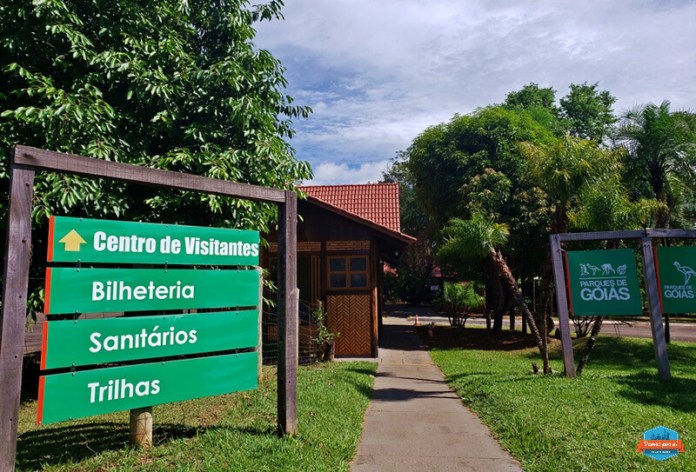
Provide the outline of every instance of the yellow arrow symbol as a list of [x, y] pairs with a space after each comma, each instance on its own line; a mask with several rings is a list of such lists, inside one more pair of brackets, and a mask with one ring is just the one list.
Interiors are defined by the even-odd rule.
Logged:
[[80, 244], [81, 245], [87, 242], [73, 229], [62, 238], [58, 241], [65, 244], [65, 251], [70, 252], [79, 252], [81, 248]]

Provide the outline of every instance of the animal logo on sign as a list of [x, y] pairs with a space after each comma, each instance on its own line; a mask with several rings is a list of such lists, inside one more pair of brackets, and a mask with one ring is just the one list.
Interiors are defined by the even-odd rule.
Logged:
[[621, 265], [615, 268], [611, 264], [607, 263], [601, 264], [600, 267], [587, 263], [581, 263], [580, 266], [581, 273], [581, 277], [593, 276], [597, 276], [599, 274], [603, 276], [616, 275], [625, 275], [627, 268], [626, 264]]
[[581, 263], [580, 266], [581, 272], [581, 276], [591, 276], [589, 275], [595, 276], [603, 270], [594, 265], [587, 263]]
[[680, 271], [684, 276], [684, 284], [682, 285], [687, 285], [691, 277], [692, 276], [696, 275], [696, 271], [690, 267], [682, 265], [681, 265], [679, 261], [674, 261], [674, 265], [678, 271]]

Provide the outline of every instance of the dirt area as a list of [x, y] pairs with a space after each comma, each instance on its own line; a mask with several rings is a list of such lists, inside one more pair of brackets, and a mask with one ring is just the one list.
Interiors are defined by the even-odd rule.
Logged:
[[[532, 335], [519, 332], [513, 332], [505, 330], [497, 334], [491, 334], [482, 329], [476, 328], [455, 328], [447, 326], [435, 326], [431, 337], [429, 334], [429, 330], [428, 326], [421, 326], [417, 329], [426, 344], [431, 347], [435, 347], [444, 349], [455, 348], [461, 348], [483, 350], [491, 350], [510, 351], [535, 347], [536, 345]], [[549, 345], [560, 341], [549, 338]]]

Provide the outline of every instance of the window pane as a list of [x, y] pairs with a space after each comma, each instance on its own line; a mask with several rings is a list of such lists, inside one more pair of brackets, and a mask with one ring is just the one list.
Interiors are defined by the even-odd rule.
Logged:
[[350, 260], [350, 270], [353, 271], [366, 271], [367, 269], [367, 258], [365, 257], [352, 257]]
[[330, 258], [329, 260], [330, 272], [339, 272], [346, 271], [346, 259], [344, 258]]
[[347, 279], [346, 274], [332, 274], [329, 279], [330, 287], [333, 288], [345, 288], [347, 283]]
[[367, 275], [365, 274], [351, 274], [350, 278], [351, 282], [351, 287], [354, 288], [367, 287]]

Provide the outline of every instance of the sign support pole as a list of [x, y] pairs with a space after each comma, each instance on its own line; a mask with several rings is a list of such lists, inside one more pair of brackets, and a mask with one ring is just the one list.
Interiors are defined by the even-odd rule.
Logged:
[[130, 410], [129, 418], [130, 422], [130, 439], [131, 445], [146, 448], [152, 447], [153, 441], [153, 429], [152, 406]]
[[2, 317], [0, 321], [0, 470], [7, 471], [14, 470], [15, 464], [18, 421], [19, 414], [27, 305], [28, 282], [31, 247], [31, 221], [34, 175], [33, 169], [13, 164], [11, 168], [9, 216], [7, 229], [5, 259], [3, 277], [3, 290]]
[[285, 203], [279, 206], [279, 237], [278, 241], [279, 255], [278, 316], [279, 331], [277, 388], [278, 394], [278, 435], [297, 435], [297, 405], [296, 398], [298, 355], [298, 302], [296, 249], [297, 245], [297, 198], [294, 192], [285, 191]]
[[561, 336], [565, 375], [570, 378], [575, 378], [575, 367], [570, 328], [567, 292], [564, 269], [563, 271], [563, 258], [560, 237], [557, 235], [551, 235], [551, 248], [554, 274], [554, 278], [557, 306]]
[[646, 292], [648, 296], [653, 343], [658, 367], [658, 372], [661, 380], [666, 381], [671, 380], [671, 375], [663, 326], [661, 309], [659, 299], [659, 291], [657, 280], [652, 241], [649, 237], [645, 236], [642, 239], [642, 251], [645, 276]]

